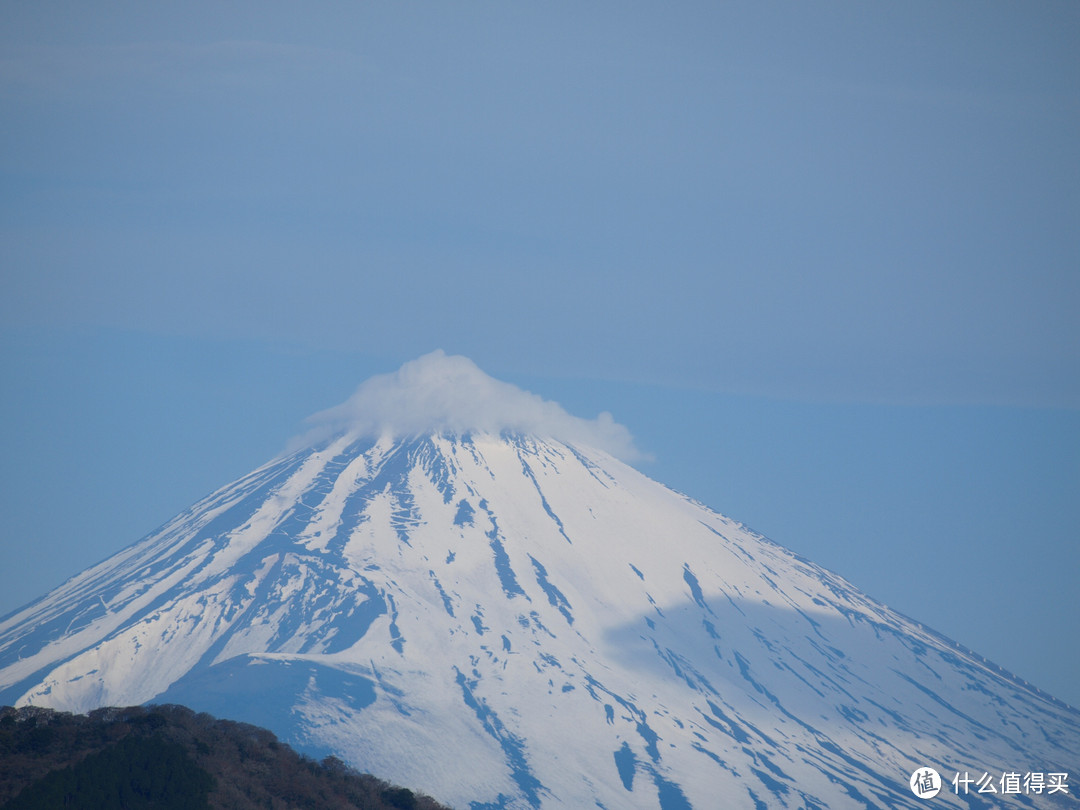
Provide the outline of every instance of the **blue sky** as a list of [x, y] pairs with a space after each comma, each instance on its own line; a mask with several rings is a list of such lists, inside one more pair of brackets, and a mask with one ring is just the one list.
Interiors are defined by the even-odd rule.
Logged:
[[1080, 10], [1072, 3], [799, 3], [570, 4], [186, 4], [180, 5], [40, 3], [0, 7], [0, 530], [0, 613], [10, 610], [139, 537], [199, 497], [275, 455], [309, 414], [344, 401], [360, 382], [437, 348], [471, 357], [486, 372], [540, 394], [587, 418], [610, 410], [654, 459], [641, 469], [845, 576], [873, 595], [1077, 705], [1080, 653], [1068, 641], [1079, 621], [1080, 440]]

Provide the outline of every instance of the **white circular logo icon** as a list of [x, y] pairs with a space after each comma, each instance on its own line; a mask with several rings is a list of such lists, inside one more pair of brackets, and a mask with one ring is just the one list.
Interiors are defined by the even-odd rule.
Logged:
[[935, 797], [939, 792], [941, 788], [941, 778], [938, 772], [932, 768], [926, 767], [922, 767], [913, 772], [909, 781], [910, 787], [913, 793], [918, 797], [922, 799], [929, 799]]

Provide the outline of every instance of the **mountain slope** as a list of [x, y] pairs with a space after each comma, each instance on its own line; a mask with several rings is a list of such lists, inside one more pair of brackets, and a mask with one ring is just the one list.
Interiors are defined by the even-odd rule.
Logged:
[[[334, 753], [356, 767], [420, 788], [446, 802], [479, 807], [808, 807], [921, 806], [906, 784], [915, 768], [930, 765], [943, 773], [1076, 772], [1080, 715], [955, 644], [879, 604], [836, 576], [647, 478], [600, 450], [526, 434], [472, 432], [371, 439], [346, 433], [275, 461], [206, 498], [147, 538], [0, 622], [0, 700], [83, 712], [101, 705], [170, 701], [268, 726], [285, 740], [313, 753]], [[1054, 806], [1064, 795], [998, 796], [1018, 806]], [[936, 801], [980, 806], [948, 789]]]
[[34, 808], [63, 808], [101, 810], [115, 807], [196, 810], [250, 810], [293, 807], [443, 810], [443, 806], [406, 788], [395, 787], [371, 776], [354, 773], [332, 758], [317, 763], [280, 744], [268, 730], [216, 718], [179, 706], [151, 707], [101, 708], [83, 717], [36, 707], [0, 708], [0, 805], [7, 810]]

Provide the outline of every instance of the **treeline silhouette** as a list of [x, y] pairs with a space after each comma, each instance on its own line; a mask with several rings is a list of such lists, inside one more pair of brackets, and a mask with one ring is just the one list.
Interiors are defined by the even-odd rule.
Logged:
[[84, 716], [35, 707], [0, 707], [0, 809], [5, 810], [312, 810], [355, 808], [362, 810], [449, 810], [430, 797], [357, 772], [332, 756], [319, 762], [294, 751], [266, 729], [196, 713], [181, 705], [97, 709]]

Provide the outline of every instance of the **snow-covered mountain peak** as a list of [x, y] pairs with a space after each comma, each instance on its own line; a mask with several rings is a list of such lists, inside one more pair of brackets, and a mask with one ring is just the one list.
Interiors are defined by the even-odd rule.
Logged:
[[[969, 651], [880, 604], [841, 578], [650, 479], [590, 442], [552, 437], [545, 402], [491, 385], [491, 399], [539, 403], [532, 421], [453, 421], [462, 405], [440, 376], [478, 378], [469, 361], [430, 355], [358, 393], [351, 407], [325, 421], [336, 430], [218, 490], [131, 547], [70, 580], [48, 596], [0, 620], [0, 703], [36, 704], [81, 712], [108, 703], [172, 702], [266, 726], [311, 754], [333, 753], [359, 768], [423, 790], [460, 808], [808, 808], [923, 807], [907, 784], [913, 770], [1072, 773], [1080, 771], [1080, 715]], [[390, 402], [409, 409], [408, 391], [427, 404], [412, 411], [444, 418], [438, 430], [394, 420]], [[997, 796], [1002, 806], [1056, 806], [1059, 795]], [[943, 792], [936, 802], [957, 808], [970, 802]]]
[[344, 433], [359, 437], [412, 436], [434, 433], [465, 434], [475, 432], [498, 434], [505, 432], [529, 434], [597, 447], [625, 460], [633, 460], [639, 456], [629, 431], [605, 412], [592, 421], [570, 415], [560, 405], [485, 374], [469, 358], [437, 350], [403, 365], [397, 372], [375, 376], [365, 381], [345, 403], [318, 413], [309, 419], [314, 427], [303, 442], [319, 441], [333, 434]]

